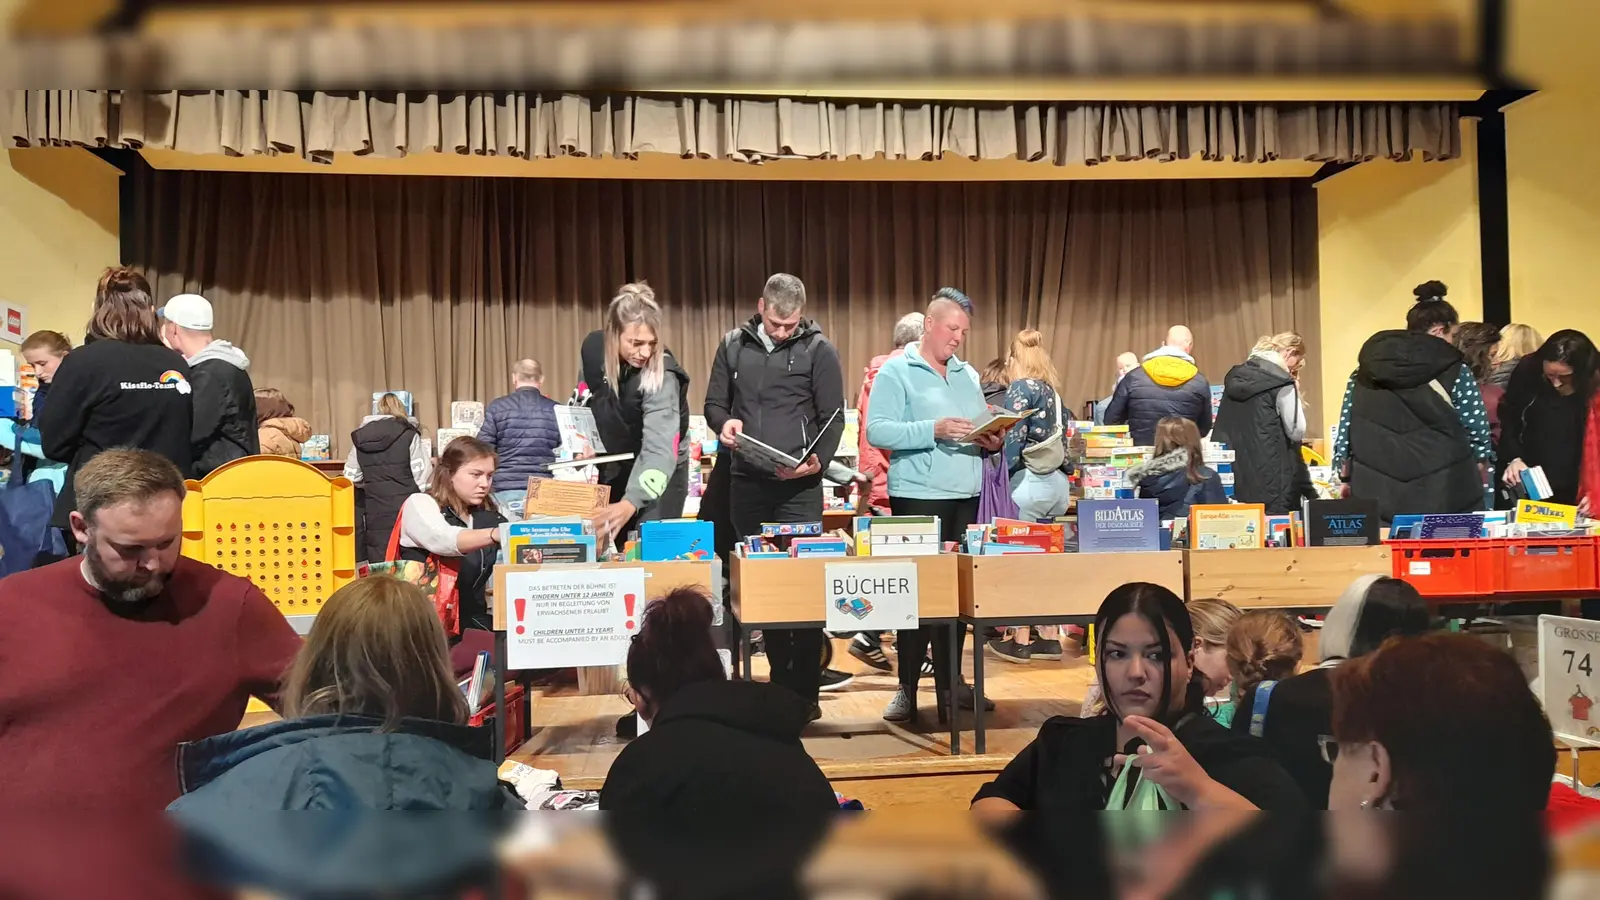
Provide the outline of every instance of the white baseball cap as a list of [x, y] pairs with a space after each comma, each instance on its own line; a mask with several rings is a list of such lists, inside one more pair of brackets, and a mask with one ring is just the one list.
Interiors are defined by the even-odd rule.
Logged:
[[157, 310], [157, 314], [162, 318], [180, 327], [195, 331], [211, 331], [213, 327], [213, 311], [211, 303], [199, 294], [185, 294], [175, 295], [162, 307]]

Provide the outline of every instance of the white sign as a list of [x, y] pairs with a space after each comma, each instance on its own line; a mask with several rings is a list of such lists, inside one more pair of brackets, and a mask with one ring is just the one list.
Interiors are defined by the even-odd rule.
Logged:
[[573, 568], [550, 566], [528, 572], [507, 572], [506, 579], [507, 666], [512, 669], [552, 668], [619, 665], [625, 662], [630, 638], [638, 629], [645, 602], [645, 572], [643, 568]]
[[917, 565], [910, 561], [889, 562], [852, 562], [830, 563], [825, 566], [825, 628], [830, 631], [873, 631], [913, 629], [919, 627]]
[[1542, 701], [1556, 737], [1565, 742], [1600, 747], [1600, 710], [1595, 707], [1600, 698], [1600, 622], [1541, 614], [1539, 618], [1538, 653]]

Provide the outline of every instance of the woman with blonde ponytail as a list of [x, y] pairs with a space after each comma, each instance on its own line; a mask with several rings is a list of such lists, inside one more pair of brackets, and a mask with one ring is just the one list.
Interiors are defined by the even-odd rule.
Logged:
[[1300, 448], [1308, 430], [1303, 400], [1299, 387], [1299, 373], [1305, 358], [1305, 343], [1298, 334], [1288, 332], [1260, 338], [1245, 362], [1232, 368], [1224, 379], [1224, 392], [1211, 437], [1235, 450], [1235, 499], [1241, 503], [1264, 503], [1268, 515], [1279, 515], [1298, 510], [1302, 499], [1315, 499], [1316, 493]]
[[645, 281], [622, 285], [608, 307], [605, 329], [591, 333], [583, 343], [581, 376], [607, 453], [633, 453], [635, 459], [602, 468], [602, 480], [611, 487], [611, 503], [596, 511], [596, 528], [621, 542], [641, 521], [680, 517], [688, 490], [688, 377], [665, 345], [664, 317], [653, 290]]

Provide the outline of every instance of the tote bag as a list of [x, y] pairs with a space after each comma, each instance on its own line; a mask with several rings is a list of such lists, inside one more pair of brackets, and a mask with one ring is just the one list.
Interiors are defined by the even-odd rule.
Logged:
[[65, 557], [65, 544], [49, 523], [54, 509], [56, 494], [52, 485], [46, 481], [27, 482], [23, 469], [22, 430], [19, 425], [13, 451], [10, 480], [0, 494], [0, 577], [31, 569], [42, 553]]
[[987, 455], [983, 463], [983, 475], [981, 483], [977, 522], [982, 523], [993, 522], [995, 518], [1018, 518], [1019, 509], [1011, 494], [1009, 477], [1003, 451]]
[[1046, 476], [1060, 470], [1065, 462], [1062, 415], [1059, 394], [1053, 394], [1055, 427], [1047, 438], [1037, 443], [1024, 447], [1022, 455], [1026, 469], [1035, 475]]
[[372, 567], [372, 574], [398, 578], [418, 586], [432, 603], [447, 634], [452, 637], [460, 635], [460, 617], [458, 584], [459, 560], [430, 553], [424, 562], [400, 559], [400, 544], [404, 511], [402, 506], [389, 540], [384, 565]]

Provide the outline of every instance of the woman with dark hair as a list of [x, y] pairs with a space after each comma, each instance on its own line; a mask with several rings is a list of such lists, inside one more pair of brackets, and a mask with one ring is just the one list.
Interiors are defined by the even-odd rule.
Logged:
[[974, 797], [973, 810], [986, 818], [1001, 819], [1018, 810], [1078, 812], [1112, 809], [1158, 808], [1291, 810], [1304, 808], [1306, 802], [1290, 778], [1257, 740], [1232, 734], [1204, 711], [1204, 680], [1194, 669], [1191, 649], [1195, 635], [1184, 602], [1167, 588], [1147, 583], [1129, 583], [1110, 592], [1095, 617], [1097, 675], [1104, 690], [1105, 710], [1092, 718], [1054, 717], [1045, 723], [1036, 739]]
[[[1332, 771], [1322, 755], [1318, 739], [1330, 732], [1333, 710], [1332, 677], [1336, 666], [1372, 653], [1389, 637], [1422, 635], [1428, 631], [1431, 614], [1413, 585], [1395, 578], [1371, 575], [1356, 578], [1336, 601], [1325, 620], [1319, 639], [1321, 662], [1318, 667], [1279, 681], [1260, 705], [1260, 734], [1315, 808], [1326, 808]], [[1258, 700], [1254, 694], [1242, 698], [1234, 723], [1251, 717]]]
[[1136, 489], [1137, 497], [1158, 500], [1159, 517], [1164, 521], [1187, 516], [1193, 504], [1226, 504], [1227, 499], [1220, 475], [1204, 464], [1203, 449], [1198, 428], [1192, 420], [1182, 417], [1164, 417], [1157, 425], [1152, 459], [1130, 468], [1124, 475], [1125, 482]]
[[101, 451], [112, 447], [149, 450], [170, 459], [186, 477], [194, 476], [195, 462], [189, 439], [193, 413], [189, 369], [182, 356], [162, 345], [148, 281], [133, 267], [108, 268], [98, 283], [94, 309], [83, 346], [63, 357], [50, 382], [50, 401], [40, 412], [37, 423], [45, 456], [69, 464], [50, 524], [64, 530], [72, 544], [68, 516], [76, 505], [74, 479], [78, 470]]
[[1514, 491], [1528, 467], [1541, 466], [1551, 485], [1553, 502], [1578, 506], [1586, 515], [1591, 509], [1592, 492], [1600, 488], [1600, 471], [1590, 473], [1591, 468], [1600, 469], [1600, 433], [1591, 449], [1589, 438], [1600, 358], [1588, 336], [1575, 330], [1556, 331], [1533, 355], [1524, 358], [1513, 373], [1502, 404], [1502, 435], [1499, 453], [1499, 472], [1506, 489], [1501, 492], [1501, 507], [1512, 508], [1519, 496]]
[[1427, 812], [1512, 815], [1542, 812], [1548, 803], [1557, 758], [1551, 727], [1515, 659], [1471, 636], [1442, 633], [1390, 641], [1375, 652], [1340, 668], [1333, 676], [1333, 712], [1331, 736], [1321, 742], [1333, 770], [1329, 809], [1382, 808]]
[[1501, 340], [1501, 331], [1491, 324], [1480, 322], [1464, 322], [1458, 327], [1453, 342], [1462, 353], [1468, 368], [1479, 382], [1481, 395], [1489, 418], [1492, 441], [1497, 445], [1500, 434], [1499, 408], [1505, 392], [1504, 382], [1498, 384], [1492, 381], [1496, 368], [1494, 359]]
[[468, 708], [450, 667], [445, 635], [430, 603], [418, 587], [392, 578], [374, 577], [350, 582], [329, 597], [283, 682], [284, 720], [179, 746], [178, 763], [184, 794], [169, 807], [183, 821], [249, 810], [356, 809], [473, 810], [520, 808], [514, 796], [500, 783], [485, 730], [467, 728]]
[[800, 741], [800, 732], [811, 721], [811, 705], [782, 686], [768, 682], [730, 681], [711, 636], [713, 598], [700, 588], [684, 586], [647, 605], [627, 655], [628, 696], [640, 718], [640, 736], [627, 745], [609, 770], [599, 801], [602, 810], [676, 821], [749, 821], [770, 823], [836, 813], [839, 804], [827, 781]]
[[1442, 282], [1430, 281], [1415, 288], [1416, 302], [1408, 312], [1406, 329], [1379, 332], [1364, 343], [1347, 387], [1334, 448], [1334, 466], [1344, 472], [1351, 496], [1376, 501], [1385, 526], [1398, 514], [1468, 513], [1484, 507], [1484, 484], [1494, 453], [1488, 416], [1478, 384], [1460, 351], [1450, 342], [1460, 322], [1458, 312], [1444, 299], [1448, 289]]

